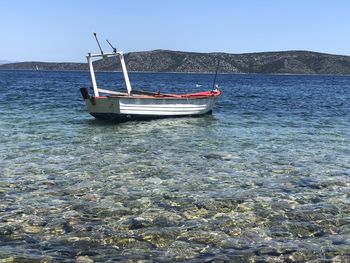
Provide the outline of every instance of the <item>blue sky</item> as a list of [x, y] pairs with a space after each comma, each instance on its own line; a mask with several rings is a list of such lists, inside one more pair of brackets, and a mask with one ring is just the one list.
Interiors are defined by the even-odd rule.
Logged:
[[[308, 50], [338, 54], [350, 55], [350, 1], [342, 0], [206, 0], [63, 0], [3, 0], [0, 7], [0, 26], [1, 30], [0, 53], [0, 60], [5, 59], [13, 61], [59, 61], [85, 62], [85, 54], [90, 51], [98, 51], [91, 32], [97, 32], [102, 42], [107, 38], [124, 52], [163, 49], [203, 52], [219, 52], [238, 53], [285, 50]], [[107, 45], [103, 44], [107, 50]]]

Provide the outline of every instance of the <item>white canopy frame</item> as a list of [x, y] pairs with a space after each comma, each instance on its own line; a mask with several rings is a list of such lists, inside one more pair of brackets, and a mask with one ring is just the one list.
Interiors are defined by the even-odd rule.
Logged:
[[101, 58], [115, 57], [120, 59], [121, 64], [125, 83], [127, 90], [128, 95], [131, 96], [132, 89], [129, 78], [127, 70], [125, 63], [123, 52], [119, 51], [117, 52], [108, 53], [94, 54], [88, 53], [88, 56], [86, 56], [88, 62], [91, 79], [92, 84], [95, 97], [99, 97], [99, 92], [104, 93], [113, 94], [117, 95], [118, 92], [111, 91], [102, 89], [99, 89], [97, 86], [95, 74], [93, 66], [93, 59], [96, 58], [103, 57]]

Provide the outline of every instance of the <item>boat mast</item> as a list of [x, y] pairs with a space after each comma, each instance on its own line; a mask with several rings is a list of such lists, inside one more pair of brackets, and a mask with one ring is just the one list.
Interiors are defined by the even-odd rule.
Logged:
[[216, 68], [215, 75], [213, 83], [212, 90], [215, 90], [216, 88], [216, 81], [218, 73], [220, 61], [218, 57], [217, 62], [217, 64]]

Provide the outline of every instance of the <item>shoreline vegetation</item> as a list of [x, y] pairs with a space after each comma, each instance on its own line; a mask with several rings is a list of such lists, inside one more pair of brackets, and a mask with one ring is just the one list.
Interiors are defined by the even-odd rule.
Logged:
[[[215, 72], [218, 60], [219, 62], [219, 73], [238, 74], [271, 74], [294, 75], [350, 75], [350, 56], [336, 55], [306, 51], [292, 51], [270, 52], [236, 54], [222, 53], [202, 53], [162, 50], [156, 50], [152, 51], [136, 52], [125, 53], [126, 64], [130, 72], [145, 73], [199, 73], [210, 74]], [[59, 62], [61, 63], [49, 62], [40, 62], [32, 61], [30, 62], [22, 62], [3, 64], [0, 65], [0, 70], [17, 70], [50, 71], [88, 71], [87, 63]], [[93, 63], [96, 70], [101, 72], [120, 71], [122, 67], [114, 58], [109, 58], [102, 60], [98, 60]]]

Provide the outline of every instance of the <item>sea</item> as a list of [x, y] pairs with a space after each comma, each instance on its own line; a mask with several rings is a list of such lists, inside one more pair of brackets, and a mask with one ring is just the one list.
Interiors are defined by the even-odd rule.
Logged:
[[[0, 262], [257, 262], [350, 262], [350, 76], [219, 74], [217, 78], [222, 94], [214, 107], [212, 115], [119, 123], [98, 121], [88, 114], [78, 88], [90, 86], [89, 72], [0, 71]], [[212, 89], [214, 74], [151, 73], [129, 73], [133, 89], [183, 93]], [[98, 72], [97, 77], [99, 87], [107, 89], [125, 90], [121, 72]]]

